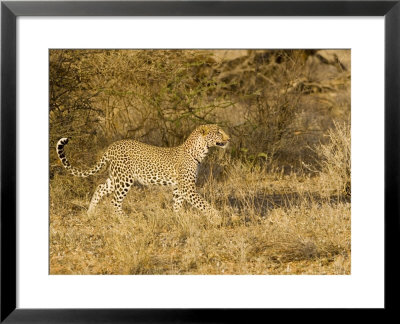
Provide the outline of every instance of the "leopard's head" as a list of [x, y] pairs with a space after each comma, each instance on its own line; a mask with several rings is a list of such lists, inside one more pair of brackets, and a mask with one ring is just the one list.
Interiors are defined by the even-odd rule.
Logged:
[[199, 163], [204, 159], [208, 152], [210, 147], [218, 146], [216, 147], [226, 148], [231, 138], [217, 125], [213, 124], [203, 125], [198, 127], [194, 130], [186, 141], [184, 145], [186, 151], [189, 152], [193, 159]]
[[223, 148], [226, 148], [230, 140], [230, 137], [217, 125], [213, 124], [209, 124], [207, 125], [203, 125], [198, 127], [197, 129], [202, 137], [208, 149], [209, 148], [215, 146]]

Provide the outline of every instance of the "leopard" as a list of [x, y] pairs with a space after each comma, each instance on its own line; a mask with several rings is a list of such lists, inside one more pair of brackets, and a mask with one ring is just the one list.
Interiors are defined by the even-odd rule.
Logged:
[[87, 211], [88, 215], [93, 215], [97, 205], [104, 196], [112, 195], [111, 203], [116, 213], [123, 214], [122, 203], [132, 186], [137, 183], [145, 186], [154, 185], [168, 186], [172, 188], [173, 212], [180, 212], [185, 201], [202, 212], [215, 215], [219, 213], [196, 191], [196, 182], [200, 165], [207, 155], [210, 148], [217, 147], [225, 149], [228, 145], [231, 138], [216, 124], [206, 124], [196, 127], [182, 144], [174, 147], [165, 147], [155, 146], [132, 139], [123, 139], [110, 144], [96, 164], [88, 169], [77, 168], [72, 166], [65, 153], [65, 146], [69, 141], [68, 137], [61, 138], [56, 145], [57, 154], [64, 168], [71, 174], [78, 177], [88, 177], [95, 174], [107, 166], [108, 176], [104, 183], [99, 184], [92, 197]]

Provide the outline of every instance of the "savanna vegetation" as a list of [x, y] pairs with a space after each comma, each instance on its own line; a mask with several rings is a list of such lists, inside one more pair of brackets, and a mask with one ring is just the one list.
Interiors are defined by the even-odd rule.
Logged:
[[[50, 50], [49, 108], [50, 130], [49, 146], [50, 198], [50, 274], [351, 274], [351, 226], [350, 94], [350, 50]], [[104, 172], [88, 178], [77, 178], [66, 172], [57, 158], [55, 146], [59, 138], [68, 136], [71, 140], [65, 151], [73, 166], [86, 167], [93, 165], [108, 145], [117, 139], [130, 138], [158, 146], [180, 145], [196, 125], [218, 123], [233, 138], [227, 150], [213, 148], [199, 170], [198, 191], [220, 211], [223, 221], [218, 225], [211, 223], [207, 217], [188, 205], [183, 213], [175, 214], [172, 209], [172, 192], [169, 188], [135, 186], [124, 201], [125, 216], [114, 214], [107, 197], [98, 207], [95, 215], [86, 215], [88, 204], [97, 185], [107, 177]]]

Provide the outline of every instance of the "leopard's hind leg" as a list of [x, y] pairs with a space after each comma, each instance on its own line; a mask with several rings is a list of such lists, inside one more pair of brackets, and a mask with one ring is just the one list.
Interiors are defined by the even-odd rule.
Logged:
[[93, 213], [95, 208], [103, 196], [108, 195], [114, 191], [115, 189], [113, 182], [109, 177], [104, 184], [100, 184], [93, 195], [88, 209], [88, 215], [94, 214]]
[[117, 214], [123, 214], [122, 207], [122, 203], [133, 183], [133, 178], [128, 178], [130, 179], [121, 180], [115, 183], [114, 195], [112, 200], [112, 204], [114, 207]]

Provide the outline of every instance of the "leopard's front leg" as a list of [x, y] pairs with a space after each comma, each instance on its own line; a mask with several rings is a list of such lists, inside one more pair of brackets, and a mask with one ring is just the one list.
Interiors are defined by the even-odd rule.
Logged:
[[184, 199], [182, 193], [178, 187], [174, 187], [173, 192], [173, 208], [174, 212], [178, 212], [182, 207]]
[[210, 222], [216, 224], [220, 224], [222, 220], [222, 218], [217, 210], [215, 209], [203, 198], [200, 195], [196, 190], [196, 188], [194, 182], [186, 185], [183, 191], [185, 200], [187, 201], [193, 206], [197, 208], [207, 215]]
[[191, 186], [186, 188], [185, 197], [186, 200], [192, 205], [202, 211], [208, 213], [216, 212], [207, 201], [204, 200], [196, 190], [194, 186]]
[[196, 184], [197, 170], [198, 164], [194, 162], [192, 164], [188, 164], [183, 167], [179, 170], [178, 175], [177, 188], [174, 192], [174, 210], [175, 210], [181, 207], [182, 201], [179, 199], [182, 197], [193, 206], [205, 213], [208, 218], [212, 223], [221, 224], [222, 217], [219, 215], [218, 211], [213, 208], [196, 190]]

